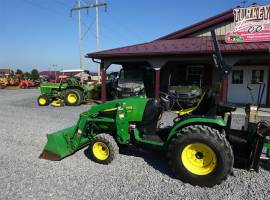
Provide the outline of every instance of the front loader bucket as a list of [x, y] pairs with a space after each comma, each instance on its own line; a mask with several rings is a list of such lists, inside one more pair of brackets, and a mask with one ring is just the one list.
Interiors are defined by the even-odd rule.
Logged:
[[[76, 126], [72, 126], [74, 127], [67, 128], [56, 132], [51, 134], [48, 134], [47, 137], [48, 140], [39, 158], [56, 161], [56, 160], [60, 160], [75, 152], [81, 147], [87, 144], [88, 143], [88, 139], [86, 138], [74, 139], [75, 138], [72, 136], [76, 135]], [[74, 138], [72, 139], [69, 138]]]

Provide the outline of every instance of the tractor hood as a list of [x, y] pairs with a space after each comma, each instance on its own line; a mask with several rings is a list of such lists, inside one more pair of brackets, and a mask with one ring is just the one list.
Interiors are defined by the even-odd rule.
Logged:
[[61, 88], [64, 88], [68, 85], [65, 83], [56, 83], [44, 82], [46, 83], [42, 83], [41, 82], [40, 87], [47, 88], [60, 88], [61, 85]]
[[142, 119], [145, 107], [148, 100], [145, 96], [133, 96], [131, 97], [122, 99], [112, 100], [114, 101], [109, 101], [105, 103], [94, 106], [90, 109], [87, 112], [88, 115], [94, 115], [99, 113], [102, 112], [106, 113], [106, 112], [115, 110], [117, 109], [119, 105], [125, 106], [128, 110], [127, 113], [129, 121], [141, 121]]

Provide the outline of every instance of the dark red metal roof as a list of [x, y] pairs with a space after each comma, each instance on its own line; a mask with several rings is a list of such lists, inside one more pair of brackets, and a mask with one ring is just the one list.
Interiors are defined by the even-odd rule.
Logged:
[[[140, 56], [167, 55], [201, 55], [212, 54], [214, 51], [211, 37], [196, 37], [192, 38], [186, 38], [170, 40], [157, 40], [152, 42], [135, 45], [103, 51], [87, 54], [87, 57], [92, 58], [100, 59], [104, 58], [123, 57], [136, 57]], [[221, 52], [226, 54], [259, 53], [268, 52], [270, 47], [270, 42], [245, 43], [235, 44], [226, 44], [223, 37], [218, 37], [219, 44]]]
[[177, 31], [164, 36], [157, 39], [158, 40], [162, 40], [167, 39], [165, 40], [175, 39], [179, 39], [185, 37], [198, 31], [203, 30], [210, 27], [218, 24], [229, 20], [233, 21], [234, 17], [233, 13], [233, 9], [230, 9], [226, 11], [215, 16], [209, 18], [205, 20], [199, 22], [190, 26], [184, 28]]
[[[100, 59], [104, 58], [123, 57], [137, 57], [141, 56], [164, 55], [189, 55], [195, 54], [200, 55], [211, 54], [213, 53], [213, 49], [211, 37], [187, 37], [192, 34], [210, 27], [221, 23], [227, 21], [233, 21], [233, 8], [222, 13], [195, 24], [162, 37], [152, 42], [129, 46], [92, 53], [88, 54], [87, 57]], [[223, 53], [233, 54], [244, 53], [253, 53], [268, 52], [270, 47], [270, 42], [265, 42], [234, 44], [226, 44], [224, 40], [225, 36], [220, 36], [219, 38], [220, 48]]]

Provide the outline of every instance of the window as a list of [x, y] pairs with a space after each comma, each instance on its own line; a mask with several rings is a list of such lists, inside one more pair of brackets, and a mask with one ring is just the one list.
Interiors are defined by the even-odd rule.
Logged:
[[189, 84], [196, 85], [201, 87], [202, 86], [203, 72], [204, 66], [188, 66], [187, 69], [187, 76], [186, 80]]
[[252, 84], [256, 84], [258, 82], [263, 82], [264, 74], [264, 70], [252, 70], [252, 77], [251, 82]]
[[243, 70], [233, 70], [232, 73], [232, 84], [243, 84]]

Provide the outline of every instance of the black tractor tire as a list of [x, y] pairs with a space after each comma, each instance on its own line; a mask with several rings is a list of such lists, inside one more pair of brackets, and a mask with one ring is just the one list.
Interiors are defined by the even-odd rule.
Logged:
[[89, 145], [90, 158], [94, 161], [101, 164], [108, 164], [112, 162], [112, 161], [116, 159], [119, 153], [119, 148], [115, 140], [111, 135], [107, 134], [98, 134], [98, 135], [94, 137], [91, 141]]
[[51, 102], [51, 100], [45, 95], [40, 95], [37, 100], [38, 105], [41, 106], [48, 106]]
[[[232, 174], [233, 167], [234, 161], [234, 157], [233, 152], [231, 146], [227, 140], [224, 133], [222, 133], [218, 130], [206, 125], [190, 125], [180, 130], [171, 141], [168, 148], [168, 154], [169, 164], [178, 179], [191, 184], [200, 186], [205, 187], [212, 187], [219, 184], [223, 181], [227, 179], [228, 175]], [[198, 162], [201, 162], [198, 170], [197, 166]]]
[[81, 105], [81, 104], [83, 101], [83, 95], [81, 91], [77, 89], [68, 89], [66, 92], [64, 99], [65, 104], [68, 106], [77, 106]]

